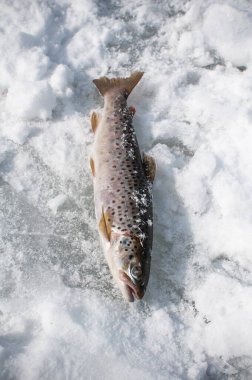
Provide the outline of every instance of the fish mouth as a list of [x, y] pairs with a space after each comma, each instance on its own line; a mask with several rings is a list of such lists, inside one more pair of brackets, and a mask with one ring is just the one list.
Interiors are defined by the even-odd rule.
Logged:
[[127, 294], [127, 298], [129, 302], [133, 302], [134, 300], [135, 299], [140, 300], [143, 296], [144, 295], [144, 291], [142, 287], [133, 283], [129, 276], [124, 272], [121, 269], [119, 272], [119, 278], [125, 285]]

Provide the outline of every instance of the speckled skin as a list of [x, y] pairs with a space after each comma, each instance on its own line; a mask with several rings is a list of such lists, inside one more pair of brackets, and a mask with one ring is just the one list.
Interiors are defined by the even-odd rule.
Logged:
[[[134, 282], [138, 288], [138, 298], [142, 298], [148, 282], [150, 268], [152, 241], [153, 230], [152, 223], [152, 205], [151, 184], [146, 175], [146, 169], [143, 163], [132, 122], [133, 114], [127, 106], [127, 91], [120, 89], [112, 89], [104, 95], [105, 103], [103, 113], [94, 136], [93, 157], [95, 170], [94, 183], [94, 191], [96, 214], [98, 225], [102, 217], [102, 212], [109, 212], [111, 223], [111, 238], [109, 242], [101, 234], [104, 252], [113, 275], [126, 299], [133, 301], [132, 296], [125, 287], [120, 278], [119, 271], [123, 270], [132, 279], [129, 267], [140, 268], [140, 278]], [[121, 237], [126, 237], [126, 243], [122, 247], [122, 242]]]

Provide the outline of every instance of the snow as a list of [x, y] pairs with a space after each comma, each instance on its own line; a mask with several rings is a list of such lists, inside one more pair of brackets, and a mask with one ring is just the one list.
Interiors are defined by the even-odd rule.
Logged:
[[206, 11], [204, 15], [203, 29], [206, 39], [210, 46], [218, 52], [222, 58], [235, 64], [235, 65], [246, 66], [248, 61], [250, 61], [252, 57], [252, 50], [250, 42], [252, 35], [251, 15], [239, 9], [236, 9], [228, 4], [212, 4]]
[[[252, 233], [252, 156], [251, 152], [252, 84], [252, 9], [249, 1], [219, 0], [178, 0], [153, 2], [136, 0], [103, 2], [88, 0], [31, 0], [7, 2], [1, 3], [0, 34], [0, 237], [0, 378], [21, 380], [78, 379], [193, 379], [248, 379], [252, 377], [252, 287]], [[135, 70], [145, 71], [145, 75], [130, 96], [129, 105], [135, 105], [134, 125], [141, 149], [156, 159], [157, 171], [153, 188], [154, 206], [154, 241], [150, 279], [146, 295], [142, 301], [128, 306], [114, 285], [99, 244], [94, 213], [92, 182], [88, 159], [93, 139], [89, 119], [90, 111], [102, 108], [102, 99], [91, 80], [102, 75], [124, 76]]]
[[72, 91], [70, 87], [73, 83], [74, 77], [72, 71], [65, 65], [59, 64], [55, 69], [50, 79], [50, 84], [53, 89], [58, 96], [66, 94], [66, 95], [70, 96], [72, 95]]
[[21, 119], [28, 120], [38, 119], [45, 120], [51, 118], [52, 114], [52, 111], [56, 105], [56, 98], [49, 84], [43, 81], [37, 81], [36, 83], [27, 81], [13, 83], [9, 88], [6, 98], [6, 109], [8, 113]]
[[64, 194], [60, 194], [55, 197], [49, 200], [48, 203], [49, 208], [51, 209], [54, 214], [56, 214], [58, 210], [59, 210], [67, 203], [68, 199], [66, 195]]

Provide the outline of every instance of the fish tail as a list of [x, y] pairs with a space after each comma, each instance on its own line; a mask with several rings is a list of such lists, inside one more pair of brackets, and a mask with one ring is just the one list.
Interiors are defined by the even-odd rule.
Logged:
[[131, 76], [126, 78], [112, 78], [110, 79], [106, 77], [105, 76], [98, 79], [93, 80], [93, 82], [103, 96], [107, 93], [106, 92], [113, 88], [119, 88], [124, 89], [126, 90], [128, 95], [130, 94], [133, 89], [137, 84], [140, 80], [144, 73], [143, 72], [135, 71], [137, 72], [133, 72]]

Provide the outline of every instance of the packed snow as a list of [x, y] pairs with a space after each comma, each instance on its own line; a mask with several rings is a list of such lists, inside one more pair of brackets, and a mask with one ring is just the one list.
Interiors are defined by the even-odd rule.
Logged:
[[[252, 378], [252, 220], [252, 6], [250, 0], [162, 0], [158, 1], [124, 0], [99, 1], [91, 0], [3, 0], [1, 4], [0, 27], [0, 236], [0, 380], [96, 379], [185, 380], [245, 380]], [[158, 164], [153, 190], [154, 204], [154, 240], [151, 274], [144, 300], [128, 305], [115, 287], [100, 246], [95, 221], [89, 157], [93, 139], [89, 119], [92, 110], [100, 110], [104, 103], [91, 80], [101, 76], [126, 76], [135, 70], [145, 71], [145, 75], [130, 96], [128, 104], [136, 107], [134, 123], [141, 150], [153, 156]]]

